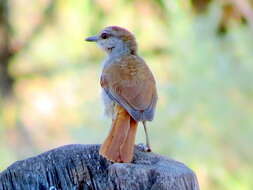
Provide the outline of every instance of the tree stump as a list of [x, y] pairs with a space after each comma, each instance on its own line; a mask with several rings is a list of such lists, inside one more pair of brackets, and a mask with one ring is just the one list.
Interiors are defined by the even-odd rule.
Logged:
[[193, 171], [181, 163], [153, 153], [143, 152], [139, 146], [135, 147], [135, 153], [133, 163], [113, 163], [100, 156], [98, 152], [100, 145], [77, 145], [68, 145], [54, 149], [31, 158], [16, 162], [0, 173], [0, 189], [3, 190], [199, 190], [197, 179]]

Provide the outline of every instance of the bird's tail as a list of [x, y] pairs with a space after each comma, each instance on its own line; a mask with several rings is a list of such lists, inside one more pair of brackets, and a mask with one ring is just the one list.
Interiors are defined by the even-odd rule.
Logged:
[[104, 157], [113, 162], [131, 162], [133, 158], [133, 155], [135, 139], [137, 128], [138, 123], [133, 119], [123, 107], [117, 105], [115, 110], [116, 112], [116, 116], [113, 121], [112, 124], [111, 130], [110, 130], [109, 134], [104, 142], [101, 146], [99, 153]]

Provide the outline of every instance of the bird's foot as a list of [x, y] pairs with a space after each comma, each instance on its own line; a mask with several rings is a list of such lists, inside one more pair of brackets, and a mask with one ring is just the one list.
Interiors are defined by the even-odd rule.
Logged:
[[145, 144], [141, 143], [136, 146], [142, 151], [145, 152], [152, 152], [151, 148]]

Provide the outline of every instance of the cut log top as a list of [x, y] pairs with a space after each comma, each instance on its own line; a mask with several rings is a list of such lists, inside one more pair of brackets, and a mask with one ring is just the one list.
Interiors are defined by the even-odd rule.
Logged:
[[54, 149], [34, 157], [24, 160], [16, 162], [0, 173], [0, 190], [199, 190], [197, 179], [193, 171], [181, 163], [157, 154], [143, 152], [140, 147], [135, 147], [135, 153], [133, 163], [113, 163], [106, 160], [98, 154], [99, 145], [84, 145], [76, 144], [74, 145], [68, 145]]

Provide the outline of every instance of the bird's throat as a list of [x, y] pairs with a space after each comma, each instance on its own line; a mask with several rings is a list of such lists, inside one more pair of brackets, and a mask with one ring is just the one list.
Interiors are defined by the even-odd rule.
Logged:
[[130, 54], [130, 51], [128, 47], [123, 45], [121, 46], [113, 46], [109, 48], [107, 48], [107, 52], [110, 57], [113, 56], [113, 57], [117, 56], [116, 57], [125, 55]]
[[115, 47], [113, 46], [114, 47], [110, 47], [105, 50], [109, 53], [113, 53], [112, 52]]

